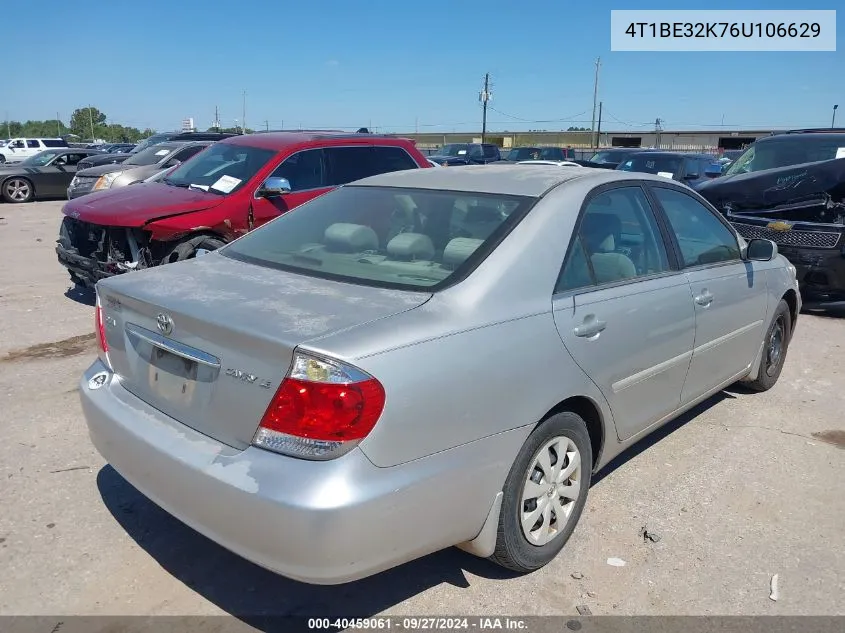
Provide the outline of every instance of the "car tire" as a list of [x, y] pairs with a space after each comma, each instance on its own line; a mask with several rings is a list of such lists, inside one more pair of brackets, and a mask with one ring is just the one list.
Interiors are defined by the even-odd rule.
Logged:
[[34, 197], [34, 188], [32, 182], [26, 178], [14, 176], [4, 181], [2, 185], [2, 196], [5, 201], [11, 203], [26, 203], [31, 201]]
[[745, 386], [754, 391], [762, 392], [770, 389], [777, 383], [785, 361], [792, 333], [792, 322], [790, 308], [783, 298], [778, 304], [764, 340], [764, 347], [756, 379], [745, 382]]
[[201, 235], [181, 241], [168, 251], [161, 260], [161, 264], [173, 263], [193, 258], [195, 258], [199, 250], [211, 251], [216, 250], [226, 244], [224, 240], [211, 236]]
[[[520, 450], [505, 482], [495, 551], [490, 560], [513, 571], [527, 573], [543, 567], [558, 554], [573, 532], [585, 505], [592, 472], [592, 449], [589, 434], [582, 418], [573, 412], [561, 412], [548, 418], [533, 431]], [[559, 524], [558, 513], [566, 515], [565, 522]], [[538, 497], [530, 497], [536, 492]]]

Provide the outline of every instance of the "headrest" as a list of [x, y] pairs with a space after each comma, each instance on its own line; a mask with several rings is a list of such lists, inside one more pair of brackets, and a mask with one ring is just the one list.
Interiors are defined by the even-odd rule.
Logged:
[[453, 238], [447, 245], [443, 254], [443, 262], [450, 265], [458, 266], [471, 256], [474, 251], [483, 243], [484, 240], [467, 238]]
[[618, 216], [614, 214], [596, 213], [587, 213], [584, 217], [581, 232], [587, 244], [588, 248], [592, 252], [607, 252], [615, 250], [615, 236], [621, 234], [621, 222]]
[[431, 260], [434, 256], [435, 249], [432, 240], [426, 234], [407, 232], [409, 233], [401, 233], [393, 238], [387, 245], [387, 251], [389, 255], [405, 259], [418, 259]]
[[378, 250], [378, 237], [373, 229], [365, 225], [345, 223], [336, 223], [329, 226], [325, 232], [324, 237], [327, 244], [336, 249], [355, 252], [355, 251]]

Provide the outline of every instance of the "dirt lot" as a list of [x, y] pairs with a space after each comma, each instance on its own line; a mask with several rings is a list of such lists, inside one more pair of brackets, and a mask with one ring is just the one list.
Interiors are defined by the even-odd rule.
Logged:
[[[0, 614], [306, 614], [310, 615], [427, 614], [575, 614], [577, 605], [588, 605], [593, 614], [845, 614], [845, 495], [843, 491], [845, 418], [843, 414], [845, 323], [841, 317], [802, 315], [780, 382], [769, 394], [753, 395], [734, 388], [710, 400], [607, 468], [592, 488], [584, 517], [567, 547], [545, 570], [520, 578], [456, 550], [445, 551], [364, 581], [341, 587], [312, 587], [285, 580], [238, 558], [176, 521], [139, 494], [100, 458], [89, 442], [76, 393], [77, 378], [94, 357], [93, 314], [89, 297], [68, 291], [68, 275], [57, 263], [53, 248], [60, 216], [60, 201], [24, 205], [0, 204], [0, 570]], [[779, 574], [779, 601], [768, 599], [771, 575]], [[661, 536], [657, 542], [645, 541], [639, 532], [644, 525]], [[626, 560], [624, 568], [607, 565], [609, 556]]]

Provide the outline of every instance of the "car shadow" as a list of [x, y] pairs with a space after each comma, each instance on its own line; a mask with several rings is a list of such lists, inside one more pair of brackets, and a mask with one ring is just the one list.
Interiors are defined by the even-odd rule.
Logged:
[[309, 585], [285, 578], [249, 562], [203, 536], [170, 515], [147, 498], [107, 464], [97, 474], [97, 486], [107, 508], [128, 535], [170, 574], [221, 609], [259, 630], [270, 631], [281, 627], [278, 616], [310, 617], [340, 614], [344, 617], [367, 617], [378, 613], [444, 582], [460, 588], [470, 587], [464, 572], [492, 579], [506, 579], [517, 575], [490, 562], [452, 548], [422, 558], [356, 582], [334, 586]]
[[[142, 494], [108, 464], [97, 474], [97, 487], [107, 509], [131, 538], [174, 577], [226, 612], [260, 631], [278, 631], [282, 625], [278, 616], [309, 617], [324, 617], [328, 614], [341, 614], [345, 617], [365, 617], [377, 614], [426, 590], [444, 583], [460, 588], [470, 587], [464, 572], [488, 579], [509, 579], [519, 575], [452, 547], [359, 581], [337, 586], [310, 585], [291, 580], [264, 569], [223, 548], [173, 517]], [[734, 395], [725, 390], [706, 400], [675, 420], [665, 425], [612, 460], [592, 481], [593, 486], [628, 461], [669, 435], [705, 410]]]
[[65, 291], [64, 296], [78, 303], [92, 307], [95, 306], [96, 300], [96, 295], [94, 289], [74, 285], [70, 287]]
[[828, 305], [807, 303], [802, 306], [801, 314], [838, 319], [845, 318], [845, 306], [832, 306]]

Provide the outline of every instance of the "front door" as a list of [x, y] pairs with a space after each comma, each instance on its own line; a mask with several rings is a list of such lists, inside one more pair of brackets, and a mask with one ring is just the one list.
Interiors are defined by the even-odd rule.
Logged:
[[696, 318], [696, 337], [689, 373], [683, 391], [683, 402], [691, 401], [736, 376], [752, 363], [762, 342], [767, 309], [766, 282], [756, 263], [742, 260], [740, 247], [735, 233], [719, 215], [686, 192], [654, 185], [652, 191], [668, 219], [692, 292]]
[[694, 314], [689, 284], [684, 274], [674, 268], [668, 255], [665, 240], [642, 187], [626, 185], [614, 188], [601, 188], [587, 200], [554, 298], [554, 317], [559, 334], [573, 359], [601, 390], [612, 410], [620, 440], [630, 438], [677, 409], [692, 352], [694, 337]]
[[290, 183], [291, 191], [286, 194], [269, 198], [255, 196], [253, 200], [253, 228], [260, 226], [286, 212], [295, 208], [332, 189], [328, 184], [325, 161], [322, 149], [307, 149], [293, 154], [284, 159], [269, 177], [284, 178]]

